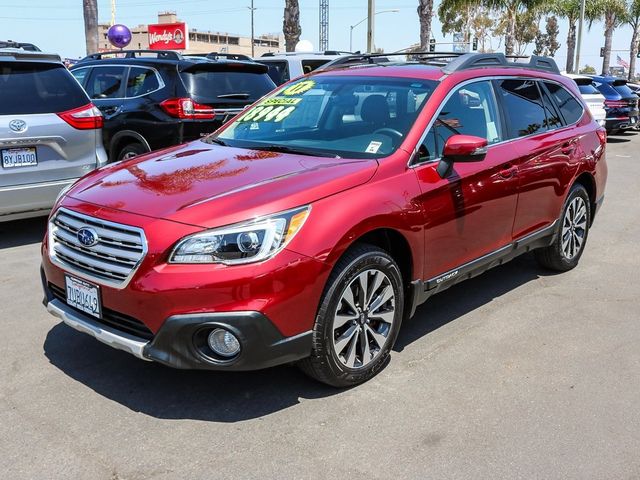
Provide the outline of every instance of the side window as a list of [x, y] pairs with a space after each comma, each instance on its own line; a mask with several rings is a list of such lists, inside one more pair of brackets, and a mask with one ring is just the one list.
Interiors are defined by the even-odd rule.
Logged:
[[126, 97], [135, 97], [147, 94], [158, 89], [160, 85], [156, 73], [151, 69], [136, 67], [132, 67], [129, 73], [126, 90]]
[[543, 107], [539, 89], [536, 82], [532, 80], [514, 79], [503, 80], [498, 82], [499, 88], [499, 95], [501, 96], [509, 122], [510, 138], [516, 138], [543, 132], [547, 130], [545, 111]]
[[568, 91], [558, 84], [545, 82], [546, 87], [560, 109], [561, 113], [568, 125], [576, 122], [583, 116], [583, 107]]
[[448, 138], [456, 134], [472, 135], [487, 139], [490, 144], [496, 143], [502, 140], [500, 120], [492, 85], [489, 81], [480, 81], [460, 87], [451, 95], [437, 117], [419, 150], [419, 161], [433, 160], [441, 157], [443, 148]]
[[328, 60], [303, 60], [301, 61], [303, 73], [307, 74], [315, 70], [325, 64], [328, 63]]
[[552, 130], [563, 127], [563, 123], [554, 103], [549, 96], [546, 90], [539, 84], [540, 90], [542, 95], [543, 103], [545, 109], [546, 119], [546, 126], [548, 130]]
[[276, 85], [281, 85], [285, 83], [290, 80], [290, 76], [289, 72], [288, 63], [285, 61], [270, 61], [264, 63], [268, 68], [268, 74]]
[[105, 67], [95, 67], [88, 78], [85, 89], [91, 99], [98, 99], [121, 98], [124, 96], [123, 87], [123, 81], [126, 67], [110, 66]]
[[77, 69], [70, 72], [82, 86], [84, 86], [85, 80], [88, 75], [89, 71], [90, 73], [90, 68], [79, 68], [81, 69]]

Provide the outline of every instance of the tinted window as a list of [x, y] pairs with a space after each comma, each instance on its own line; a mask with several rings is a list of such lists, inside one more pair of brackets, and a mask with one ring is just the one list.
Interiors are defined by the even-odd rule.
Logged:
[[566, 90], [558, 84], [545, 82], [545, 85], [553, 98], [556, 104], [560, 109], [563, 117], [568, 125], [576, 122], [582, 117], [583, 111], [582, 105]]
[[546, 116], [542, 104], [539, 90], [535, 81], [525, 80], [510, 79], [498, 82], [500, 95], [504, 104], [509, 123], [510, 138], [516, 138], [546, 131]]
[[276, 61], [264, 62], [260, 61], [269, 68], [268, 74], [273, 81], [277, 85], [281, 85], [290, 80], [290, 76], [288, 67], [288, 63], [285, 61]]
[[613, 88], [624, 98], [633, 97], [635, 96], [634, 92], [625, 84], [618, 85], [614, 84]]
[[541, 91], [546, 118], [546, 125], [549, 130], [552, 130], [563, 126], [562, 120], [555, 106], [553, 101], [549, 98], [549, 94], [541, 87]]
[[585, 95], [590, 94], [598, 94], [600, 93], [595, 87], [592, 83], [587, 85], [578, 85], [579, 90], [581, 94]]
[[327, 61], [329, 60], [302, 60], [301, 62], [303, 73], [306, 74], [311, 72], [323, 65], [329, 62]]
[[181, 73], [180, 75], [187, 89], [194, 99], [202, 103], [214, 103], [231, 100], [244, 100], [248, 103], [256, 100], [272, 90], [275, 86], [269, 76], [265, 73], [257, 73], [237, 71], [216, 71], [196, 70]]
[[484, 81], [466, 85], [457, 90], [447, 101], [430, 130], [419, 153], [421, 161], [432, 160], [441, 157], [444, 145], [448, 138], [456, 134], [471, 135], [486, 138], [489, 144], [501, 141], [501, 127], [493, 89], [489, 81]]
[[58, 113], [82, 106], [88, 103], [86, 95], [82, 89], [65, 68], [61, 65], [29, 63], [0, 63], [0, 115], [30, 114], [45, 113]]
[[95, 99], [123, 98], [123, 84], [125, 71], [125, 67], [110, 66], [93, 68], [85, 85], [85, 89], [90, 98]]
[[129, 73], [126, 90], [126, 97], [134, 97], [144, 95], [158, 89], [160, 85], [157, 77], [154, 71], [150, 69], [137, 67], [132, 67]]
[[72, 74], [82, 86], [83, 85], [89, 72], [91, 70], [87, 68], [80, 68], [82, 69], [78, 69], [71, 71]]

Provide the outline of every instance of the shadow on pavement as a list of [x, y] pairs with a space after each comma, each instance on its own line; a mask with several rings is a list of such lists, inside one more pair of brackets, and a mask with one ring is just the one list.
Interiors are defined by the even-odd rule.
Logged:
[[[44, 344], [44, 353], [51, 363], [72, 378], [82, 383], [101, 395], [137, 412], [163, 419], [192, 419], [219, 422], [234, 422], [257, 418], [294, 406], [304, 399], [322, 398], [336, 394], [341, 391], [310, 380], [293, 366], [284, 366], [256, 372], [215, 372], [176, 370], [157, 364], [142, 361], [104, 345], [84, 334], [77, 332], [63, 324], [58, 324], [49, 331]], [[427, 334], [463, 315], [474, 310], [506, 292], [548, 273], [539, 268], [531, 256], [527, 255], [454, 287], [432, 298], [418, 309], [415, 317], [404, 324], [394, 350], [400, 351], [410, 343], [420, 340], [428, 342]]]
[[0, 250], [13, 247], [38, 243], [42, 241], [46, 229], [47, 221], [47, 217], [40, 217], [30, 219], [5, 222], [0, 222]]

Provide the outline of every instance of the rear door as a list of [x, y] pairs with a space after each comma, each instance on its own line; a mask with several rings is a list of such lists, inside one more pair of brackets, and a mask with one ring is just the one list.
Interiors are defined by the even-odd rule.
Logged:
[[96, 145], [99, 137], [98, 130], [76, 130], [57, 114], [85, 106], [90, 103], [85, 93], [62, 64], [19, 61], [1, 61], [0, 66], [0, 153], [2, 160], [0, 167], [0, 188], [21, 185], [61, 181], [80, 177], [96, 167]]
[[[578, 164], [575, 160], [574, 154], [579, 147], [578, 134], [575, 124], [583, 115], [582, 105], [568, 92], [555, 82], [545, 82], [566, 105], [567, 113], [574, 112], [565, 120], [559, 110], [561, 103], [552, 101], [550, 93], [541, 82], [531, 79], [509, 79], [495, 82], [509, 124], [508, 135], [512, 141], [514, 150], [518, 155], [517, 163], [519, 180], [518, 187], [519, 196], [513, 229], [513, 237], [517, 239], [540, 230], [551, 225], [558, 218], [569, 183]], [[564, 94], [558, 92], [561, 87]]]
[[105, 146], [109, 146], [113, 134], [124, 128], [124, 123], [125, 119], [122, 114], [125, 101], [126, 80], [129, 67], [121, 65], [95, 65], [91, 67], [84, 80], [84, 87], [89, 97], [96, 106], [102, 113], [104, 117], [103, 139]]

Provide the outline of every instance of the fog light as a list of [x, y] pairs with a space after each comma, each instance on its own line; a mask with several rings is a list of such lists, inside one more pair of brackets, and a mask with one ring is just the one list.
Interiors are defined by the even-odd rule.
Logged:
[[214, 353], [223, 357], [232, 357], [238, 354], [240, 350], [240, 343], [236, 336], [230, 332], [220, 328], [216, 328], [208, 335], [208, 345]]

